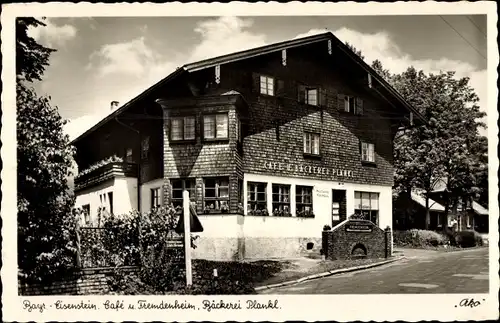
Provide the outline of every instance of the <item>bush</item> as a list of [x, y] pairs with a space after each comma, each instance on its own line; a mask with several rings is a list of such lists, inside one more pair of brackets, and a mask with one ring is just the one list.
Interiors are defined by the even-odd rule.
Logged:
[[467, 230], [469, 231], [460, 231], [455, 233], [455, 237], [456, 245], [463, 248], [467, 248], [479, 246], [483, 246], [483, 241], [481, 236], [477, 232], [472, 230]]
[[395, 231], [393, 235], [394, 244], [398, 246], [403, 246], [419, 248], [420, 247], [436, 247], [443, 244], [447, 243], [448, 239], [443, 235], [439, 233], [434, 231], [413, 229], [406, 231]]

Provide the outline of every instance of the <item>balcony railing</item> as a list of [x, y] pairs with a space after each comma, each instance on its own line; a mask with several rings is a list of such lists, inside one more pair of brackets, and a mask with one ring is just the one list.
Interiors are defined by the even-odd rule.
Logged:
[[87, 173], [76, 177], [74, 182], [75, 184], [75, 191], [81, 190], [88, 187], [96, 185], [102, 182], [115, 177], [137, 177], [137, 164], [133, 163], [119, 162], [113, 162], [102, 166]]

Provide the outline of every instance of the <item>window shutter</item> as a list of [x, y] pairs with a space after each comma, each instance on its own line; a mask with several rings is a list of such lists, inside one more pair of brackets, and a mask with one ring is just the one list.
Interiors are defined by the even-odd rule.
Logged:
[[337, 107], [339, 111], [345, 111], [345, 98], [346, 98], [344, 94], [340, 94], [340, 92], [337, 96]]
[[285, 88], [285, 84], [284, 80], [278, 79], [276, 79], [275, 84], [275, 92], [276, 96], [281, 97], [285, 96], [284, 95]]
[[256, 73], [252, 73], [252, 91], [256, 93], [260, 93], [260, 74]]
[[361, 115], [363, 115], [363, 99], [359, 98], [356, 98], [356, 114]]
[[306, 89], [304, 85], [300, 85], [299, 83], [298, 88], [298, 101], [302, 103], [306, 102], [305, 101], [305, 91]]
[[319, 95], [318, 100], [318, 105], [321, 106], [327, 106], [327, 97], [326, 90], [322, 88], [319, 88], [318, 91], [319, 92], [318, 95]]

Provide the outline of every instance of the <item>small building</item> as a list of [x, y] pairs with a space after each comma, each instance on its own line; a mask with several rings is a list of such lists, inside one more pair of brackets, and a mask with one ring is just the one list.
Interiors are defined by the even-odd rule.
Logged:
[[[421, 193], [416, 191], [412, 191], [409, 199], [405, 193], [399, 195], [394, 202], [393, 206], [394, 208], [393, 220], [394, 224], [394, 230], [422, 229], [426, 228], [425, 220], [426, 216], [426, 203], [424, 195]], [[445, 211], [444, 207], [440, 204], [430, 198], [428, 202], [429, 212], [429, 224], [428, 229], [435, 230], [444, 229], [447, 225], [443, 226], [443, 215]]]
[[433, 197], [428, 200], [429, 212], [429, 223], [426, 227], [426, 204], [424, 192], [412, 191], [410, 199], [406, 198], [406, 194], [400, 194], [394, 202], [394, 230], [425, 229], [437, 231], [448, 230], [464, 231], [465, 230], [474, 230], [483, 233], [488, 233], [488, 210], [475, 201], [472, 201], [468, 206], [464, 207], [460, 204], [455, 208], [449, 208], [447, 213], [442, 203], [444, 203], [442, 190], [437, 190], [428, 195]]
[[335, 226], [355, 212], [361, 213], [381, 228], [392, 226], [393, 140], [399, 129], [423, 122], [423, 117], [369, 66], [330, 32], [257, 48], [185, 65], [110, 114], [75, 140], [78, 167], [82, 171], [75, 181], [76, 204], [89, 210], [92, 219], [98, 206], [103, 206], [113, 213], [122, 213], [134, 209], [145, 212], [156, 206], [168, 204], [182, 205], [182, 190], [188, 190], [204, 228], [194, 251], [194, 257], [212, 259], [235, 259], [297, 256], [309, 249], [321, 249], [321, 233], [324, 225]]

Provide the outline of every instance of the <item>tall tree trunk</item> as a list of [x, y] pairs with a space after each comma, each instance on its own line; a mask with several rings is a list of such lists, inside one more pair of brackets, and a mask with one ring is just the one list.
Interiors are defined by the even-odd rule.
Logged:
[[428, 193], [427, 195], [426, 193], [425, 200], [425, 208], [426, 212], [425, 217], [425, 229], [427, 230], [429, 229], [430, 219], [429, 201]]
[[406, 188], [404, 192], [405, 197], [404, 200], [404, 206], [405, 204], [404, 211], [404, 225], [405, 229], [407, 229], [410, 222], [410, 218], [409, 220], [410, 215], [409, 212], [411, 204], [411, 189]]

